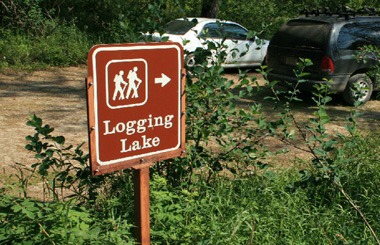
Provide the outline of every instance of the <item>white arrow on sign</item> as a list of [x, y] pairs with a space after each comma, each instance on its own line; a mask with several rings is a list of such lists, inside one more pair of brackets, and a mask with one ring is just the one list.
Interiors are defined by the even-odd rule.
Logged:
[[163, 87], [171, 81], [171, 79], [167, 76], [165, 74], [161, 73], [161, 77], [157, 78], [155, 78], [155, 83], [157, 84], [161, 84], [161, 87]]

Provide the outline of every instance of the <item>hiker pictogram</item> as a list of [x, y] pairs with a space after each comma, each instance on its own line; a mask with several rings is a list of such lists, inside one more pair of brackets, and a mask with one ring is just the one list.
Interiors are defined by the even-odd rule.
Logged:
[[128, 82], [125, 81], [123, 77], [124, 73], [123, 69], [117, 74], [116, 74], [114, 79], [115, 87], [113, 95], [113, 98], [114, 102], [117, 98], [117, 95], [119, 95], [118, 100], [133, 98], [137, 98], [139, 97], [138, 90], [139, 87], [142, 82], [142, 80], [138, 77], [137, 73], [138, 69], [139, 68], [135, 67], [133, 69], [129, 71], [127, 78], [128, 78]]
[[148, 66], [146, 60], [142, 59], [125, 59], [119, 60], [115, 59], [107, 63], [105, 71], [106, 71], [106, 79], [107, 89], [106, 93], [107, 97], [107, 106], [114, 109], [119, 108], [141, 106], [147, 102], [148, 98]]
[[[128, 84], [129, 83], [125, 82], [123, 78], [124, 72], [122, 69], [119, 73], [120, 74], [116, 74], [114, 80], [113, 80], [115, 84], [115, 88], [113, 96], [113, 100], [115, 101], [118, 94], [119, 94], [119, 100], [124, 99], [124, 91]], [[125, 85], [123, 89], [122, 85]]]
[[[133, 91], [132, 99], [133, 98], [138, 98], [138, 89], [140, 85], [142, 82], [142, 80], [138, 78], [137, 74], [138, 68], [136, 67], [134, 67], [132, 71], [131, 69], [128, 74], [128, 88], [125, 99], [129, 99], [131, 92]], [[137, 81], [137, 85], [136, 83]]]

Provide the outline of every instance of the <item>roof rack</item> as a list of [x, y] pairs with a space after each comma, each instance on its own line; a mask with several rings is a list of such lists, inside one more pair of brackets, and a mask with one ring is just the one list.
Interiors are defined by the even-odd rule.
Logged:
[[356, 11], [346, 6], [342, 7], [336, 11], [332, 11], [327, 7], [326, 7], [322, 9], [316, 9], [310, 10], [306, 9], [306, 8], [300, 11], [300, 15], [301, 13], [307, 17], [312, 16], [333, 16], [335, 15], [340, 17], [344, 17], [347, 19], [356, 17], [357, 15], [362, 16], [366, 16], [364, 15], [370, 16], [374, 16], [379, 15], [379, 12], [374, 8], [363, 7], [362, 9], [356, 10]]

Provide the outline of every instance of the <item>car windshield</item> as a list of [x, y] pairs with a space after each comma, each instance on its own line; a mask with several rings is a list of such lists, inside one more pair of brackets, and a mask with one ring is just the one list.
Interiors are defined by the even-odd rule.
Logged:
[[196, 23], [191, 22], [193, 21], [185, 20], [173, 20], [166, 25], [165, 29], [166, 33], [171, 34], [182, 35], [189, 31]]
[[308, 21], [301, 21], [295, 20], [289, 22], [282, 27], [280, 31], [276, 33], [276, 34], [271, 41], [273, 43], [281, 43], [282, 46], [289, 47], [308, 48], [322, 50], [327, 44], [327, 40], [329, 33], [330, 25], [326, 23], [322, 22]]

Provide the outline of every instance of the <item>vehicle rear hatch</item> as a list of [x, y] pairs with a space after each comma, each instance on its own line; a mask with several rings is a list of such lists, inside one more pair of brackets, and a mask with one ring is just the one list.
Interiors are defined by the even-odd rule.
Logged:
[[294, 70], [299, 59], [300, 58], [307, 58], [314, 62], [312, 66], [306, 68], [305, 70], [314, 74], [316, 79], [321, 76], [321, 63], [326, 55], [329, 40], [329, 36], [331, 25], [326, 22], [316, 20], [302, 19], [296, 19], [290, 21], [284, 25], [282, 27], [273, 37], [268, 48], [268, 66], [273, 74], [279, 74], [287, 76], [294, 76]]

